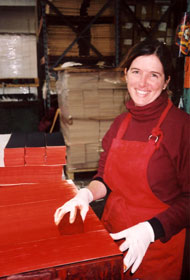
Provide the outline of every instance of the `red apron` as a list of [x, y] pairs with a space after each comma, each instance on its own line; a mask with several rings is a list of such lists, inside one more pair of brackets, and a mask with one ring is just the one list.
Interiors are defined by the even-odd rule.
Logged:
[[[163, 112], [157, 125], [152, 131], [152, 133], [147, 142], [132, 141], [122, 140], [122, 137], [126, 131], [132, 115], [129, 113], [122, 123], [119, 129], [116, 137], [113, 141], [106, 162], [104, 176], [104, 180], [112, 191], [107, 200], [102, 218], [102, 221], [109, 232], [115, 233], [130, 227], [138, 223], [150, 219], [160, 212], [166, 210], [169, 206], [158, 199], [153, 193], [149, 186], [147, 178], [147, 168], [151, 157], [155, 150], [158, 149], [163, 136], [160, 126], [172, 105], [169, 99], [168, 105]], [[131, 279], [138, 278], [142, 280], [180, 280], [185, 238], [185, 230], [174, 236], [167, 242], [163, 243], [158, 240], [150, 245], [146, 253], [140, 266], [133, 276], [130, 275], [130, 270], [124, 275], [124, 279]]]

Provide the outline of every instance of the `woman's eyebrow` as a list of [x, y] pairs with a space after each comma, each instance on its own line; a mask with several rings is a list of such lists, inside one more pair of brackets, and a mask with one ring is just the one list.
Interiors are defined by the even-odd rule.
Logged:
[[131, 70], [140, 70], [140, 69], [136, 67], [132, 67]]

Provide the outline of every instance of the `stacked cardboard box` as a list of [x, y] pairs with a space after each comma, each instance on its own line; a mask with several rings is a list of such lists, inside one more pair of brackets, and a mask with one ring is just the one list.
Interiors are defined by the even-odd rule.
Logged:
[[[51, 0], [52, 4], [57, 8], [58, 8], [61, 13], [68, 16], [79, 16], [80, 14], [80, 9], [82, 2], [82, 0], [62, 1], [64, 0]], [[55, 13], [52, 8], [47, 7], [49, 8], [46, 12], [51, 14], [55, 14]]]
[[[113, 56], [115, 53], [115, 32], [114, 25], [112, 24], [95, 24], [91, 26], [91, 42], [94, 46], [97, 49], [105, 56]], [[48, 47], [49, 55], [56, 56], [60, 56], [64, 51], [76, 38], [76, 34], [67, 26], [60, 26], [56, 25], [54, 26], [48, 26]], [[66, 55], [69, 56], [78, 56], [79, 54], [79, 48], [77, 43], [75, 43], [72, 47], [67, 53]], [[90, 54], [92, 56], [94, 56], [94, 53], [91, 49]]]
[[[48, 54], [54, 56], [60, 56], [69, 45], [75, 40], [76, 36], [76, 35], [69, 27], [65, 26], [60, 26], [54, 25], [56, 26], [48, 26]], [[74, 45], [69, 51], [67, 54], [67, 55], [72, 56], [78, 56], [78, 46], [79, 45], [75, 44]]]
[[[114, 24], [93, 24], [90, 28], [90, 35], [91, 44], [104, 56], [115, 56], [115, 34]], [[62, 25], [48, 25], [48, 41], [49, 55], [54, 56], [60, 56], [64, 51], [75, 39], [77, 35], [73, 31], [70, 27]], [[89, 16], [95, 16], [102, 8], [106, 4], [107, 0], [96, 0], [90, 1], [89, 5], [85, 5], [83, 1], [81, 0], [64, 1], [58, 0], [51, 0], [52, 4], [65, 16], [80, 16], [82, 10], [86, 10], [86, 14]], [[79, 56], [79, 50], [78, 43], [75, 43], [72, 47], [66, 54], [66, 56]], [[110, 3], [101, 16], [114, 16], [114, 5]], [[55, 13], [51, 7], [47, 12], [49, 14], [54, 15]], [[89, 55], [93, 56], [96, 54], [91, 50]], [[84, 25], [82, 29], [86, 27]], [[74, 26], [77, 28], [77, 25]]]
[[[91, 0], [90, 3], [90, 5], [88, 9], [88, 14], [91, 16], [93, 16], [97, 14], [107, 2], [107, 0]], [[115, 10], [114, 1], [111, 1], [107, 7], [103, 12], [101, 15], [102, 16], [113, 16], [115, 14]]]
[[[85, 6], [84, 3], [84, 1], [80, 0], [72, 0], [68, 1], [58, 0], [51, 0], [52, 4], [58, 8], [60, 12], [64, 14], [64, 15], [73, 16], [79, 16], [80, 14], [81, 7], [82, 5]], [[105, 4], [106, 4], [107, 0], [92, 0], [90, 1], [89, 2], [89, 6], [86, 2], [86, 7], [88, 15], [91, 16], [95, 16]], [[107, 16], [114, 15], [114, 5], [115, 4], [111, 3], [110, 4], [107, 8], [102, 14], [102, 16]], [[52, 14], [54, 13], [53, 9], [50, 8], [47, 12]]]
[[126, 85], [121, 71], [112, 70], [86, 69], [67, 69], [58, 73], [58, 80], [56, 84], [58, 95], [58, 102], [61, 113], [60, 120], [60, 125], [67, 147], [67, 168], [70, 170], [97, 168], [100, 153], [102, 149], [101, 144], [102, 139], [115, 117], [125, 110]]
[[[114, 24], [93, 24], [91, 28], [91, 43], [99, 50], [100, 50], [103, 56], [114, 56], [115, 54], [115, 28]], [[94, 53], [91, 49], [90, 55], [94, 55]]]

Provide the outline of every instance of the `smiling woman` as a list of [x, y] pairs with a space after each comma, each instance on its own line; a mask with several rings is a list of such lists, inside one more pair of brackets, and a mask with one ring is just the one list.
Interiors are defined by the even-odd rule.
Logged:
[[[65, 213], [70, 212], [71, 223], [75, 218], [76, 207], [80, 208], [81, 216], [85, 219], [90, 202], [108, 195], [101, 220], [112, 238], [118, 243], [119, 248], [123, 253], [124, 274], [122, 279], [161, 280], [180, 280], [182, 268], [186, 229], [189, 230], [190, 213], [188, 207], [190, 194], [189, 177], [189, 157], [190, 149], [189, 134], [190, 124], [189, 115], [174, 106], [168, 97], [166, 88], [170, 80], [171, 72], [171, 62], [170, 53], [166, 45], [156, 40], [146, 40], [134, 46], [128, 54], [125, 61], [124, 70], [128, 91], [131, 98], [126, 104], [128, 111], [117, 117], [104, 137], [102, 143], [103, 151], [100, 156], [98, 172], [88, 186], [84, 188], [71, 200], [58, 209], [55, 214], [55, 222], [59, 223]], [[187, 271], [186, 276], [189, 276]]]

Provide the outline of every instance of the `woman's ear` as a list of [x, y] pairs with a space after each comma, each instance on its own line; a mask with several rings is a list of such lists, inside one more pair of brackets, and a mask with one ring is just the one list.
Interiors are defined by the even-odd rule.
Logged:
[[170, 76], [168, 76], [168, 78], [165, 82], [163, 89], [165, 90], [167, 87], [170, 81]]

